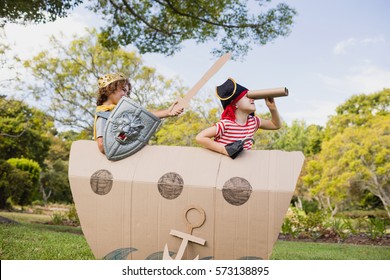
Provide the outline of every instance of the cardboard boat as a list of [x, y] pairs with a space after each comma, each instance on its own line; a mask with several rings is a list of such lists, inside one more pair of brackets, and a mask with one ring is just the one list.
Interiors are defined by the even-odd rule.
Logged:
[[95, 141], [80, 140], [73, 143], [69, 163], [69, 177], [71, 189], [83, 232], [89, 245], [97, 259], [197, 259], [268, 259], [271, 255], [292, 196], [304, 159], [302, 152], [265, 151], [255, 150], [242, 152], [235, 160], [202, 148], [170, 146], [146, 146], [130, 157], [117, 161], [110, 161], [98, 151]]

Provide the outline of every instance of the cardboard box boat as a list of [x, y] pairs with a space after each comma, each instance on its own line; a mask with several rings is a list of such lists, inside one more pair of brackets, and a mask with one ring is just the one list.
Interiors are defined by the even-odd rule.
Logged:
[[170, 146], [146, 146], [134, 155], [116, 162], [109, 161], [98, 150], [95, 141], [80, 140], [73, 143], [71, 150], [69, 169], [69, 178], [73, 197], [80, 220], [81, 226], [88, 243], [97, 259], [162, 259], [165, 251], [165, 258], [190, 259], [269, 259], [292, 196], [304, 159], [302, 152], [265, 151], [255, 150], [245, 151], [234, 160], [202, 148]]

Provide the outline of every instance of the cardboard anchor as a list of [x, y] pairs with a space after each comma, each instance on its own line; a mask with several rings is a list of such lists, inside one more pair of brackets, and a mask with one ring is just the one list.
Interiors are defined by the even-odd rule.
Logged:
[[[175, 230], [171, 230], [170, 234], [177, 237], [181, 238], [182, 242], [178, 251], [176, 255], [175, 260], [181, 260], [183, 256], [185, 250], [189, 241], [202, 245], [206, 244], [206, 240], [192, 235], [192, 230], [202, 226], [206, 218], [205, 212], [202, 208], [195, 206], [190, 205], [185, 211], [184, 217], [187, 227], [189, 234], [185, 233]], [[201, 216], [199, 221], [196, 223], [191, 223], [187, 216], [188, 212], [193, 209], [197, 210]], [[168, 245], [166, 244], [164, 248], [163, 256], [163, 260], [173, 260], [169, 254]], [[198, 260], [200, 255], [197, 255], [194, 260]]]

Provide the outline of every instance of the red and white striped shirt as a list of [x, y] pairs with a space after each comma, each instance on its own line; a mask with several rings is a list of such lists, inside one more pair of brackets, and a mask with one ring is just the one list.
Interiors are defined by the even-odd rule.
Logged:
[[[253, 138], [254, 134], [259, 128], [261, 124], [261, 121], [259, 117], [249, 115], [247, 121], [248, 122], [244, 125], [237, 124], [236, 122], [227, 119], [221, 120], [215, 124], [216, 128], [216, 134], [214, 140], [215, 141], [224, 145], [229, 144], [238, 140], [242, 140], [246, 138]], [[249, 150], [251, 149], [253, 144], [252, 141], [246, 141], [244, 145], [244, 149]]]

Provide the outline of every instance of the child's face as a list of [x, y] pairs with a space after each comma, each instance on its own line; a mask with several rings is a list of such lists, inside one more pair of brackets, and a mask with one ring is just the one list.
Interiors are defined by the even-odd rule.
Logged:
[[238, 109], [245, 112], [250, 113], [251, 113], [255, 112], [256, 108], [254, 103], [254, 99], [249, 98], [246, 96], [244, 96], [238, 101], [236, 105], [237, 105], [237, 109]]
[[128, 96], [129, 92], [129, 87], [126, 83], [125, 85], [121, 87], [121, 86], [116, 89], [116, 91], [108, 96], [108, 101], [112, 104], [118, 104], [119, 100], [124, 96]]

